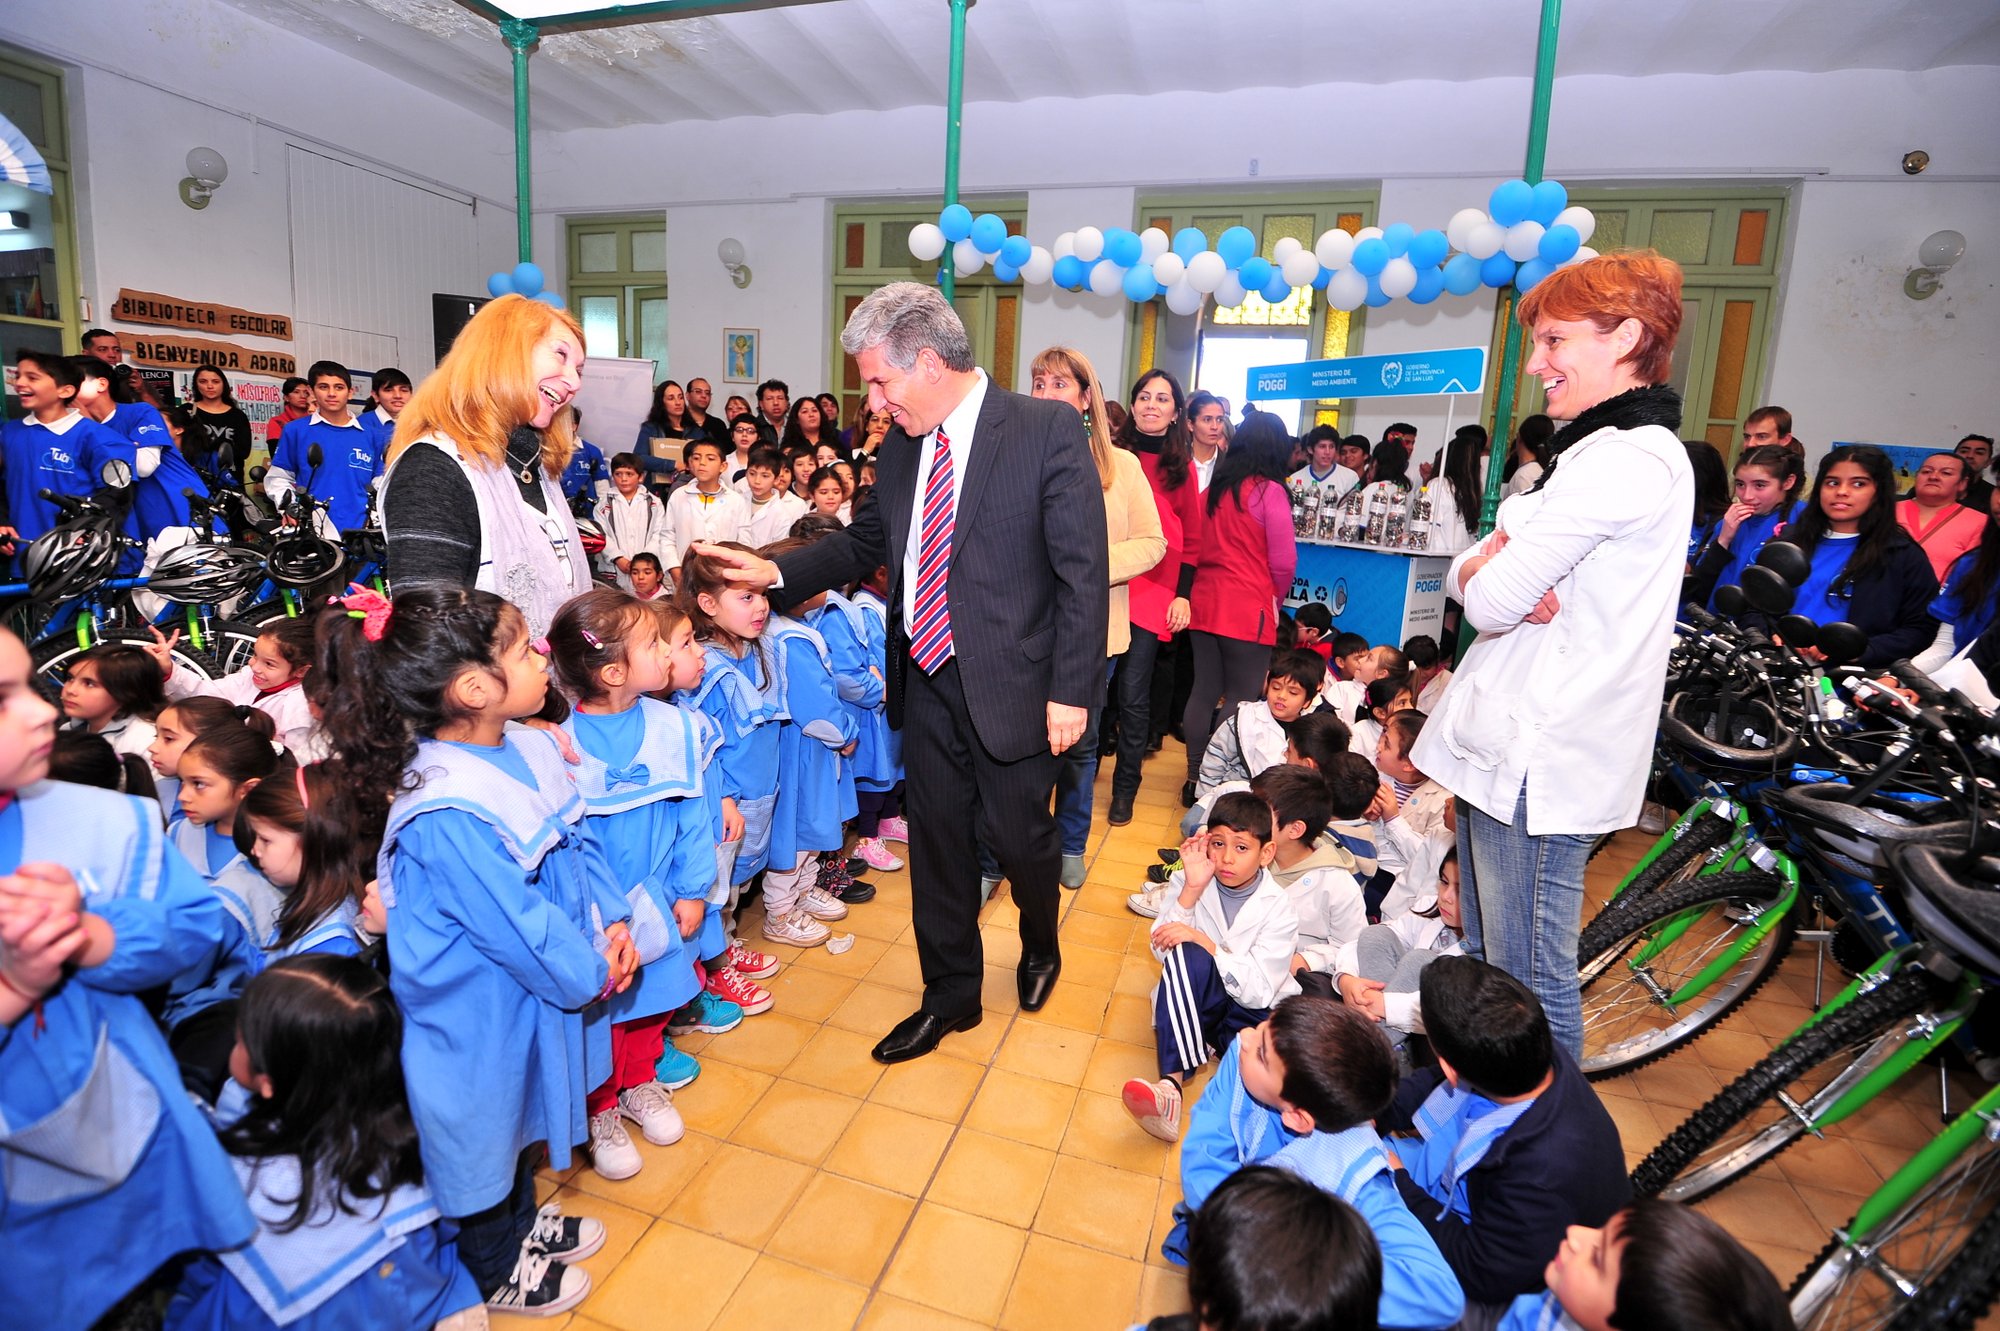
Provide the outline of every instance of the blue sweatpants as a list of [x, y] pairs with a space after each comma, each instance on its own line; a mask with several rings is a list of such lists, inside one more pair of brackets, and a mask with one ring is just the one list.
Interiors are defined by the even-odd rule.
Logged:
[[1164, 959], [1161, 979], [1154, 992], [1156, 1050], [1161, 1076], [1184, 1075], [1204, 1065], [1213, 1051], [1224, 1050], [1239, 1031], [1257, 1025], [1269, 1015], [1269, 1009], [1247, 1008], [1230, 997], [1210, 952], [1195, 943], [1185, 942], [1176, 946]]

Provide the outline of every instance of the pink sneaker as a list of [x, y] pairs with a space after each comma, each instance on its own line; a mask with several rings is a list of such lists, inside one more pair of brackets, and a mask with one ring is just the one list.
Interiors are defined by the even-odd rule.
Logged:
[[909, 840], [907, 822], [904, 816], [898, 816], [879, 820], [877, 840], [890, 841], [907, 844]]
[[755, 951], [749, 948], [739, 939], [731, 938], [726, 964], [744, 978], [757, 981], [774, 975], [780, 967], [780, 961], [776, 956]]
[[889, 850], [883, 838], [860, 838], [855, 845], [855, 854], [871, 868], [886, 872], [901, 870], [904, 866], [904, 861]]
[[709, 970], [704, 987], [707, 992], [740, 1006], [746, 1015], [756, 1015], [770, 1010], [774, 1005], [775, 999], [768, 990], [745, 978], [732, 967], [725, 965]]

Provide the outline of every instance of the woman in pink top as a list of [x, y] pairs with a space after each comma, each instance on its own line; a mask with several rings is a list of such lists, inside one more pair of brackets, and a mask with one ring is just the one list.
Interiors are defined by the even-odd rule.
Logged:
[[1917, 471], [1912, 497], [1902, 500], [1895, 511], [1899, 524], [1918, 542], [1941, 582], [1958, 557], [1979, 545], [1986, 523], [1985, 516], [1961, 503], [1970, 482], [1966, 461], [1956, 453], [1938, 451], [1926, 457]]

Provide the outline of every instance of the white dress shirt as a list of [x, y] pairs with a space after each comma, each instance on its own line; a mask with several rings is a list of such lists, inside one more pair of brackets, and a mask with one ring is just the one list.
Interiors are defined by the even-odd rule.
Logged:
[[[988, 380], [983, 370], [975, 370], [976, 382], [940, 425], [947, 439], [952, 465], [952, 495], [955, 545], [959, 502], [962, 495], [973, 434], [988, 386]], [[904, 624], [914, 624], [924, 504], [936, 443], [934, 431], [915, 442], [919, 449], [911, 523], [903, 558], [902, 575]]]

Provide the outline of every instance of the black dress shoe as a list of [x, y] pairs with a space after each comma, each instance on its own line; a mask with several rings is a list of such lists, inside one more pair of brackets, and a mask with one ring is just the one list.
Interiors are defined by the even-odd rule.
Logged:
[[1182, 788], [1180, 795], [1180, 802], [1185, 807], [1192, 807], [1196, 802], [1196, 794], [1197, 788], [1195, 780], [1188, 780]]
[[1134, 814], [1134, 799], [1114, 796], [1111, 801], [1107, 815], [1107, 823], [1111, 826], [1126, 826], [1132, 821]]
[[864, 881], [854, 880], [844, 886], [839, 894], [839, 898], [842, 902], [850, 904], [862, 904], [874, 899], [877, 894], [877, 886]]
[[1024, 954], [1017, 969], [1018, 996], [1022, 1010], [1032, 1012], [1040, 1010], [1048, 1001], [1061, 968], [1060, 956], [1037, 957]]
[[912, 1060], [932, 1052], [947, 1034], [976, 1027], [982, 1019], [982, 1011], [976, 1008], [968, 1015], [955, 1018], [946, 1018], [922, 1009], [897, 1024], [872, 1050], [872, 1056], [878, 1063], [891, 1064]]

